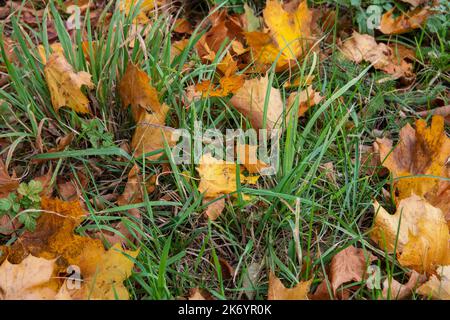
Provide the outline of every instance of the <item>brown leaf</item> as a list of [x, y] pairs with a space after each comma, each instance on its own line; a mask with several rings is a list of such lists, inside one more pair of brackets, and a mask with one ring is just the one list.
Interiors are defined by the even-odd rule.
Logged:
[[362, 249], [356, 248], [353, 246], [349, 246], [335, 255], [332, 259], [330, 272], [331, 284], [334, 294], [341, 285], [351, 281], [361, 282], [365, 276], [368, 264], [377, 259], [376, 257]]
[[44, 68], [44, 73], [47, 84], [49, 88], [53, 107], [57, 111], [62, 107], [66, 106], [80, 113], [90, 113], [88, 106], [89, 106], [89, 101], [80, 89], [84, 85], [91, 89], [95, 86], [91, 81], [91, 75], [85, 71], [76, 72], [61, 53], [55, 52], [49, 58]]
[[269, 279], [268, 300], [308, 300], [308, 294], [312, 280], [304, 281], [299, 282], [295, 287], [291, 288], [286, 288], [280, 280], [271, 272], [269, 275]]
[[[213, 221], [217, 219], [221, 214], [223, 211], [225, 207], [225, 198], [222, 198], [208, 205], [205, 211], [205, 215], [211, 220]], [[205, 198], [203, 201], [204, 204], [210, 202], [215, 200], [213, 199]]]
[[403, 13], [398, 16], [394, 18], [394, 8], [382, 15], [379, 28], [382, 33], [387, 34], [400, 34], [412, 31], [413, 30], [419, 28], [424, 25], [428, 17], [433, 13], [428, 6], [423, 8], [417, 8], [409, 12]]
[[313, 106], [319, 103], [323, 98], [320, 93], [315, 91], [312, 86], [308, 86], [308, 88], [299, 92], [293, 92], [289, 97], [287, 103], [289, 111], [290, 110], [296, 107], [298, 103], [298, 117], [304, 116], [308, 109]]
[[408, 299], [412, 295], [414, 291], [420, 284], [424, 282], [424, 277], [417, 272], [413, 270], [410, 275], [409, 281], [405, 284], [402, 284], [393, 278], [389, 279], [385, 279], [383, 283], [383, 288], [382, 295], [384, 299], [392, 299], [399, 300]]
[[14, 191], [18, 188], [19, 184], [19, 179], [17, 179], [15, 173], [14, 173], [10, 176], [6, 167], [2, 159], [0, 157], [0, 198], [7, 197], [10, 192]]
[[431, 205], [438, 207], [442, 210], [447, 220], [450, 220], [450, 182], [444, 179], [450, 178], [450, 174], [447, 163], [450, 155], [450, 140], [447, 136], [444, 129], [444, 119], [440, 116], [433, 116], [431, 125], [429, 128], [424, 120], [416, 120], [416, 129], [413, 129], [408, 123], [400, 132], [400, 141], [392, 152], [393, 145], [391, 140], [385, 138], [376, 140], [379, 150], [381, 163], [391, 172], [394, 179], [393, 186], [397, 200], [404, 199], [414, 194], [425, 197]]
[[192, 289], [191, 289], [189, 297], [186, 299], [191, 300], [214, 300], [213, 298], [206, 290], [198, 288], [194, 288]]
[[[283, 108], [283, 102], [281, 96], [280, 90], [275, 88], [269, 87], [269, 79], [267, 75], [265, 77], [250, 79], [252, 80], [245, 80], [244, 84], [230, 100], [231, 104], [241, 113], [247, 118], [255, 129], [272, 129], [279, 128], [282, 122]], [[265, 102], [267, 93], [271, 95], [268, 98], [267, 110], [266, 117], [267, 115], [265, 126], [263, 121], [264, 117]]]
[[[414, 77], [412, 64], [406, 61], [405, 58], [400, 55], [401, 53], [410, 52], [403, 50], [395, 50], [383, 43], [377, 43], [372, 36], [365, 34], [360, 34], [354, 30], [352, 37], [346, 40], [341, 47], [343, 55], [348, 59], [357, 63], [364, 61], [373, 63], [375, 68], [391, 75], [393, 79], [403, 78], [409, 80]], [[396, 45], [397, 48], [402, 46]]]

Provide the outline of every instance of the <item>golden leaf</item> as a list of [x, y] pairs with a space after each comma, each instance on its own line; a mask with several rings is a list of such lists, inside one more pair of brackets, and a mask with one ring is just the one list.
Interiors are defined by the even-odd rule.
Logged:
[[[219, 160], [211, 156], [208, 152], [207, 154], [203, 155], [197, 168], [200, 176], [200, 183], [198, 187], [199, 192], [204, 193], [205, 198], [216, 198], [221, 195], [235, 192], [237, 190], [236, 169], [236, 164], [232, 163], [227, 163], [223, 160]], [[250, 184], [255, 184], [260, 176], [253, 176], [247, 177], [240, 173], [240, 180], [241, 184], [249, 183]]]
[[295, 287], [291, 288], [286, 288], [282, 283], [279, 278], [278, 278], [271, 272], [269, 276], [268, 300], [309, 300], [308, 295], [312, 281], [312, 278], [311, 280], [299, 282]]
[[269, 33], [256, 31], [245, 33], [247, 41], [253, 52], [254, 57], [260, 64], [271, 64], [277, 60], [276, 67], [277, 71], [282, 70], [286, 68], [299, 57], [304, 54], [311, 40], [311, 27], [312, 15], [307, 6], [307, 2], [303, 1], [293, 10], [285, 10], [280, 2], [276, 0], [270, 0], [266, 3], [266, 7], [263, 12], [264, 21], [268, 28]]
[[412, 268], [419, 272], [431, 272], [438, 265], [445, 264], [450, 259], [449, 250], [449, 243], [450, 238], [447, 224], [441, 210], [432, 206], [424, 199], [416, 195], [413, 195], [408, 198], [402, 200], [399, 204], [396, 213], [392, 216], [376, 202], [374, 203], [375, 213], [374, 225], [370, 235], [372, 240], [378, 243], [381, 248], [385, 249], [389, 252], [393, 252], [395, 247], [397, 252], [401, 254], [398, 260], [404, 266]]
[[382, 33], [387, 34], [400, 34], [412, 31], [413, 30], [419, 28], [424, 25], [427, 19], [432, 13], [428, 6], [423, 8], [417, 8], [409, 12], [403, 13], [394, 19], [393, 14], [395, 7], [382, 15], [379, 28]]
[[0, 266], [0, 300], [43, 300], [54, 299], [56, 292], [54, 284], [51, 280], [54, 276], [55, 264], [55, 260], [48, 260], [30, 255], [19, 264], [12, 264], [6, 259]]
[[44, 68], [44, 73], [47, 84], [50, 91], [52, 104], [56, 112], [62, 107], [66, 106], [79, 113], [89, 113], [89, 101], [80, 89], [84, 85], [91, 89], [95, 86], [91, 81], [91, 75], [85, 71], [75, 72], [72, 66], [67, 61], [63, 55], [59, 52], [54, 52], [49, 58]]
[[210, 80], [206, 80], [196, 85], [194, 89], [198, 92], [201, 92], [203, 98], [208, 97], [225, 97], [230, 94], [235, 93], [241, 88], [244, 83], [243, 75], [231, 75], [233, 76], [223, 77], [219, 80], [219, 86], [215, 87]]
[[[233, 106], [248, 119], [255, 129], [261, 129], [265, 128], [270, 130], [281, 127], [283, 111], [283, 102], [281, 96], [280, 90], [275, 88], [269, 87], [269, 81], [268, 74], [264, 77], [247, 80], [246, 79], [243, 85], [235, 94], [230, 101]], [[264, 127], [264, 120], [265, 102], [267, 93], [269, 94], [266, 113], [266, 123]]]
[[251, 174], [255, 173], [259, 173], [270, 166], [257, 158], [257, 154], [258, 146], [256, 145], [243, 144], [237, 143], [236, 147], [236, 151], [239, 161], [247, 170]]
[[[376, 143], [379, 149], [380, 160], [385, 167], [389, 169], [394, 179], [394, 188], [396, 197], [399, 201], [414, 194], [425, 197], [431, 205], [438, 207], [442, 210], [447, 220], [450, 220], [450, 182], [443, 179], [449, 179], [450, 175], [447, 163], [450, 153], [450, 140], [447, 136], [444, 129], [444, 119], [440, 116], [433, 116], [431, 126], [427, 127], [425, 120], [417, 120], [415, 131], [410, 125], [406, 125], [400, 132], [400, 141], [392, 152], [392, 142], [388, 139], [377, 139]], [[415, 176], [416, 175], [428, 175], [426, 176]]]

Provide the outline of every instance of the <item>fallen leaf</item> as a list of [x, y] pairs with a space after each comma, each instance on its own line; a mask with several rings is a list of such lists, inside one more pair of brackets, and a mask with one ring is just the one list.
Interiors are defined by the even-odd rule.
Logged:
[[432, 206], [424, 199], [415, 195], [413, 195], [400, 201], [395, 214], [391, 215], [375, 201], [374, 204], [375, 214], [374, 225], [370, 235], [371, 239], [376, 242], [383, 249], [390, 253], [394, 252], [394, 248], [400, 255], [398, 260], [401, 265], [412, 268], [420, 273], [425, 272], [429, 273], [435, 269], [437, 265], [445, 264], [450, 260], [449, 249], [449, 243], [450, 238], [447, 224], [441, 210]]
[[291, 288], [286, 288], [283, 284], [279, 278], [277, 278], [271, 271], [269, 278], [268, 300], [308, 300], [308, 294], [312, 280], [304, 281], [299, 282], [295, 287]]
[[143, 201], [142, 176], [141, 178], [139, 167], [135, 164], [131, 169], [128, 174], [128, 179], [123, 193], [118, 197], [117, 203], [120, 207], [128, 204], [138, 203]]
[[239, 141], [236, 145], [236, 150], [237, 156], [239, 163], [243, 165], [250, 174], [259, 173], [263, 173], [264, 169], [269, 167], [269, 165], [262, 161], [258, 159], [257, 160], [258, 145], [240, 144]]
[[418, 288], [417, 293], [426, 297], [442, 300], [450, 300], [450, 265], [444, 266], [439, 266], [436, 271], [437, 275], [433, 274], [428, 281]]
[[189, 21], [183, 18], [178, 18], [175, 22], [173, 31], [177, 33], [180, 33], [191, 34], [193, 31], [192, 27]]
[[6, 259], [0, 266], [0, 300], [44, 300], [53, 299], [56, 294], [55, 288], [52, 286], [51, 281], [54, 276], [55, 264], [55, 260], [49, 260], [28, 255], [20, 264], [12, 264]]
[[191, 300], [214, 300], [212, 297], [206, 290], [198, 288], [194, 288], [192, 289], [191, 289], [189, 297], [186, 299]]
[[[220, 216], [223, 211], [225, 207], [225, 198], [222, 198], [218, 200], [209, 204], [205, 210], [205, 214], [210, 220], [214, 221]], [[213, 199], [205, 198], [203, 201], [204, 204], [210, 202], [215, 200]]]
[[448, 159], [450, 155], [450, 140], [445, 133], [443, 116], [433, 116], [431, 125], [429, 128], [424, 120], [416, 120], [416, 129], [413, 129], [409, 124], [402, 128], [400, 132], [400, 140], [397, 146], [393, 150], [392, 141], [386, 138], [375, 140], [379, 150], [380, 160], [385, 167], [389, 169], [393, 177], [393, 188], [397, 201], [404, 199], [413, 194], [425, 197], [431, 205], [435, 206], [441, 209], [447, 220], [450, 220], [450, 181], [449, 183], [450, 173], [448, 167]]
[[[348, 59], [357, 63], [361, 63], [363, 61], [372, 62], [375, 68], [391, 75], [393, 79], [403, 78], [409, 80], [414, 77], [412, 64], [406, 61], [407, 57], [403, 57], [399, 54], [410, 51], [400, 50], [395, 50], [383, 43], [377, 43], [373, 37], [367, 34], [360, 34], [354, 30], [352, 37], [348, 39], [342, 44], [341, 49], [344, 56]], [[396, 45], [398, 49], [402, 45]]]
[[244, 80], [242, 75], [231, 75], [233, 76], [224, 77], [220, 78], [219, 83], [217, 87], [209, 80], [203, 81], [195, 86], [195, 90], [198, 92], [201, 92], [203, 98], [210, 97], [225, 97], [233, 93], [235, 93], [244, 85]]
[[335, 255], [331, 261], [330, 273], [331, 285], [334, 295], [341, 285], [351, 281], [360, 282], [363, 280], [366, 275], [367, 267], [371, 262], [377, 259], [376, 257], [362, 249], [349, 246]]
[[445, 105], [447, 106], [438, 107], [434, 109], [422, 111], [418, 112], [418, 115], [422, 117], [426, 117], [431, 114], [432, 115], [439, 115], [443, 117], [444, 117], [446, 124], [450, 124], [450, 105]]
[[315, 91], [312, 86], [308, 86], [308, 88], [299, 92], [295, 92], [291, 93], [288, 99], [287, 104], [289, 110], [294, 109], [298, 105], [298, 117], [304, 116], [307, 111], [313, 106], [319, 103], [323, 98], [320, 93]]
[[412, 295], [414, 291], [420, 284], [424, 282], [424, 277], [417, 272], [413, 270], [410, 275], [408, 282], [406, 284], [402, 284], [393, 278], [389, 279], [385, 279], [383, 282], [383, 286], [382, 295], [384, 299], [396, 300], [400, 300], [407, 299]]
[[[61, 44], [62, 43], [56, 42], [50, 45], [50, 53], [48, 54], [56, 53], [61, 55], [64, 56], [64, 50]], [[41, 61], [44, 65], [47, 64], [47, 55], [45, 49], [46, 48], [42, 45], [39, 45], [37, 48], [39, 56], [41, 59]]]
[[311, 27], [312, 15], [308, 8], [306, 1], [302, 1], [292, 10], [286, 10], [278, 0], [268, 0], [263, 13], [264, 21], [268, 28], [268, 32], [260, 32], [256, 31], [244, 33], [247, 41], [252, 50], [254, 59], [259, 63], [263, 65], [270, 65], [276, 61], [276, 70], [280, 71], [285, 69], [295, 62], [298, 58], [304, 55], [311, 41]]
[[[147, 73], [142, 70], [137, 66], [131, 63], [129, 63], [124, 74], [119, 83], [119, 93], [121, 98], [122, 104], [124, 108], [131, 106], [133, 115], [135, 121], [139, 121], [141, 117], [142, 113], [139, 108], [142, 108], [150, 112], [156, 113], [159, 116], [165, 115], [166, 110], [162, 110], [162, 106], [159, 100], [158, 92], [156, 90], [151, 84], [151, 80]], [[162, 122], [160, 118], [158, 123]]]
[[400, 34], [412, 31], [413, 30], [422, 27], [425, 23], [427, 19], [432, 13], [429, 7], [422, 8], [417, 8], [409, 12], [403, 13], [396, 17], [394, 15], [395, 7], [382, 15], [379, 28], [382, 33], [387, 34]]
[[[281, 96], [280, 90], [269, 86], [269, 81], [268, 74], [264, 77], [247, 80], [246, 79], [243, 85], [230, 100], [231, 104], [250, 121], [254, 129], [267, 129], [271, 130], [281, 127], [283, 111], [283, 102]], [[266, 111], [266, 122], [264, 126], [265, 101], [267, 97], [267, 94], [269, 94]]]
[[77, 73], [61, 53], [55, 52], [50, 57], [44, 67], [44, 73], [47, 84], [50, 91], [52, 104], [56, 112], [62, 107], [66, 106], [80, 113], [90, 113], [88, 106], [89, 106], [89, 101], [80, 89], [84, 85], [91, 89], [95, 86], [91, 81], [91, 76], [88, 72], [81, 71]]
[[15, 173], [14, 173], [10, 176], [6, 167], [2, 159], [0, 159], [0, 198], [6, 197], [10, 192], [14, 191], [18, 188], [19, 184], [19, 179], [17, 179]]
[[[200, 183], [198, 187], [199, 192], [204, 194], [204, 198], [216, 198], [224, 194], [229, 194], [234, 192], [237, 190], [236, 169], [236, 164], [232, 163], [226, 163], [225, 161], [213, 158], [209, 152], [200, 158], [200, 163], [197, 169], [200, 176]], [[240, 180], [241, 184], [255, 184], [260, 176], [251, 176], [247, 177], [240, 173]]]

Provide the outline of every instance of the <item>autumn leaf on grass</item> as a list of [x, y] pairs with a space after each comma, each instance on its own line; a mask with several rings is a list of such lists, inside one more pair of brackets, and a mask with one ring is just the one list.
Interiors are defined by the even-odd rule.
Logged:
[[450, 300], [450, 264], [445, 266], [439, 266], [436, 271], [436, 274], [431, 275], [428, 281], [418, 288], [417, 293], [425, 297], [430, 298], [442, 300]]
[[371, 262], [378, 259], [370, 253], [365, 251], [364, 250], [353, 246], [349, 246], [335, 255], [332, 259], [330, 271], [331, 285], [334, 294], [341, 285], [351, 281], [360, 282], [363, 280], [366, 275], [367, 267]]
[[412, 64], [405, 59], [410, 59], [413, 53], [397, 43], [394, 49], [383, 43], [377, 43], [373, 37], [367, 34], [360, 34], [354, 30], [352, 37], [344, 41], [341, 47], [343, 55], [348, 59], [357, 63], [361, 63], [363, 61], [373, 63], [375, 68], [391, 75], [393, 79], [403, 78], [408, 81], [414, 77]]
[[126, 17], [132, 14], [135, 16], [133, 20], [133, 24], [146, 24], [150, 23], [150, 19], [148, 18], [147, 14], [152, 11], [155, 7], [161, 3], [161, 1], [155, 0], [141, 0], [143, 1], [135, 0], [121, 0], [119, 4], [119, 10], [125, 13]]
[[[283, 111], [283, 102], [281, 96], [280, 90], [269, 86], [269, 79], [267, 74], [265, 77], [257, 78], [246, 80], [243, 85], [230, 100], [231, 104], [241, 113], [246, 117], [255, 129], [269, 129], [269, 130], [281, 127]], [[269, 94], [266, 112], [266, 122], [264, 126], [265, 103], [266, 97]]]
[[0, 265], [0, 300], [47, 300], [55, 298], [58, 283], [51, 280], [55, 277], [54, 271], [56, 270], [55, 261], [36, 257], [30, 255], [18, 264], [13, 264], [6, 260]]
[[236, 148], [237, 158], [239, 159], [239, 163], [243, 165], [250, 174], [259, 173], [264, 172], [262, 171], [270, 166], [261, 160], [257, 159], [258, 146], [256, 145], [243, 144], [237, 143]]
[[286, 288], [283, 284], [279, 278], [278, 278], [271, 272], [269, 275], [269, 279], [268, 300], [309, 300], [308, 295], [312, 281], [312, 279], [307, 281], [302, 281], [298, 283], [295, 287], [291, 288]]
[[[155, 88], [151, 84], [151, 80], [147, 73], [142, 70], [137, 66], [131, 63], [129, 63], [124, 74], [119, 83], [119, 92], [122, 102], [124, 108], [131, 106], [133, 116], [135, 121], [139, 121], [142, 114], [142, 108], [150, 112], [156, 113], [159, 119], [163, 116], [165, 117], [167, 110], [163, 109], [159, 99], [158, 93]], [[161, 124], [161, 121], [157, 122]]]
[[311, 41], [311, 27], [312, 15], [307, 6], [307, 2], [303, 1], [296, 7], [291, 10], [286, 10], [278, 0], [268, 0], [263, 13], [264, 21], [268, 28], [268, 32], [261, 32], [257, 31], [245, 33], [247, 41], [252, 50], [253, 56], [257, 63], [264, 65], [270, 65], [276, 61], [276, 70], [280, 71], [287, 68], [305, 53]]
[[[200, 183], [198, 187], [199, 192], [204, 194], [205, 198], [216, 198], [220, 195], [234, 193], [237, 189], [237, 184], [236, 173], [237, 165], [234, 163], [228, 163], [223, 160], [213, 158], [209, 152], [200, 158], [200, 163], [197, 169], [200, 176]], [[241, 172], [240, 177], [240, 184], [255, 184], [259, 178], [259, 176], [244, 176]]]
[[[96, 270], [92, 273], [83, 275], [83, 286], [79, 289], [70, 289], [65, 282], [56, 296], [57, 299], [64, 299], [85, 300], [90, 299], [99, 300], [125, 300], [129, 299], [129, 294], [127, 289], [123, 283], [131, 274], [134, 264], [133, 260], [137, 257], [139, 250], [134, 251], [126, 250], [122, 250], [120, 244], [116, 244], [103, 254], [100, 259], [96, 262]], [[65, 280], [69, 282], [74, 280]]]
[[223, 211], [225, 207], [225, 198], [222, 198], [218, 200], [205, 198], [207, 199], [203, 199], [203, 204], [205, 204], [209, 203], [206, 208], [205, 212], [206, 218], [207, 216], [210, 220], [214, 221], [220, 216]]
[[225, 97], [231, 94], [237, 92], [241, 88], [244, 83], [244, 78], [240, 75], [231, 75], [233, 76], [224, 77], [220, 78], [218, 86], [214, 85], [210, 80], [206, 80], [199, 83], [194, 87], [197, 92], [201, 92], [203, 98], [210, 97]]
[[298, 117], [304, 116], [308, 109], [322, 101], [323, 97], [310, 86], [298, 93], [293, 91], [289, 97], [287, 103], [289, 110], [294, 109], [298, 105]]
[[412, 31], [413, 30], [419, 28], [424, 25], [428, 17], [433, 13], [428, 6], [423, 8], [417, 8], [409, 12], [403, 13], [396, 17], [394, 17], [394, 8], [382, 15], [379, 28], [382, 33], [387, 34], [400, 34]]
[[385, 250], [390, 253], [394, 252], [394, 248], [399, 255], [398, 261], [401, 265], [411, 268], [419, 272], [425, 272], [430, 273], [439, 265], [444, 265], [448, 263], [450, 258], [449, 251], [449, 242], [450, 238], [447, 224], [441, 210], [432, 206], [424, 199], [416, 195], [413, 195], [408, 198], [401, 200], [394, 215], [390, 214], [376, 202], [374, 203], [375, 215], [373, 228], [370, 234], [371, 239], [375, 241], [381, 249]]
[[444, 127], [444, 119], [440, 116], [433, 116], [431, 124], [429, 128], [424, 120], [416, 120], [416, 129], [414, 129], [408, 124], [400, 130], [400, 140], [397, 146], [393, 149], [393, 142], [387, 138], [377, 139], [376, 143], [378, 147], [381, 162], [391, 173], [394, 180], [393, 184], [394, 192], [397, 200], [401, 200], [406, 198], [413, 194], [425, 197], [430, 204], [441, 209], [448, 221], [450, 221], [450, 180], [450, 172], [448, 168], [448, 159], [450, 155], [450, 138], [447, 137]]
[[161, 152], [147, 156], [152, 160], [158, 159], [165, 148], [165, 141], [169, 147], [174, 146], [175, 142], [172, 135], [174, 129], [169, 127], [164, 126], [165, 119], [169, 108], [164, 103], [157, 114], [151, 113], [144, 111], [141, 115], [140, 119], [138, 120], [136, 128], [132, 138], [131, 146], [135, 152], [135, 156], [139, 156], [143, 154], [154, 152], [161, 149]]
[[[56, 53], [61, 55], [64, 56], [64, 50], [61, 44], [62, 43], [57, 42], [50, 45], [50, 56], [52, 53]], [[37, 48], [39, 56], [40, 57], [43, 64], [45, 65], [47, 62], [47, 54], [44, 46], [43, 45], [39, 45]]]
[[95, 86], [91, 81], [91, 75], [85, 71], [76, 72], [61, 53], [55, 52], [49, 58], [44, 68], [44, 73], [47, 84], [50, 91], [52, 104], [56, 112], [62, 107], [66, 106], [80, 113], [90, 113], [88, 108], [89, 102], [88, 98], [83, 93], [80, 88], [84, 85], [91, 89]]
[[426, 277], [413, 270], [410, 275], [409, 279], [407, 283], [403, 284], [392, 278], [386, 278], [383, 282], [383, 286], [382, 295], [383, 299], [387, 299], [392, 300], [392, 299], [399, 300], [406, 299], [410, 297], [418, 286], [423, 283], [426, 279]]

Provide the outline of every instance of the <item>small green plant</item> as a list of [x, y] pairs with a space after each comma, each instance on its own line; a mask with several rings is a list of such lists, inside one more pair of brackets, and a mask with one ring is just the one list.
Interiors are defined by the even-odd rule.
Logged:
[[21, 183], [18, 188], [16, 193], [10, 193], [7, 198], [0, 199], [0, 217], [7, 215], [12, 219], [16, 219], [24, 225], [27, 230], [33, 231], [36, 226], [36, 220], [39, 215], [39, 212], [24, 212], [25, 210], [34, 209], [40, 209], [40, 202], [41, 198], [39, 194], [43, 189], [41, 182], [33, 180], [28, 183]]
[[82, 132], [84, 136], [88, 139], [93, 148], [108, 147], [114, 146], [114, 139], [113, 135], [109, 132], [105, 130], [104, 124], [97, 118], [89, 121], [82, 122]]

